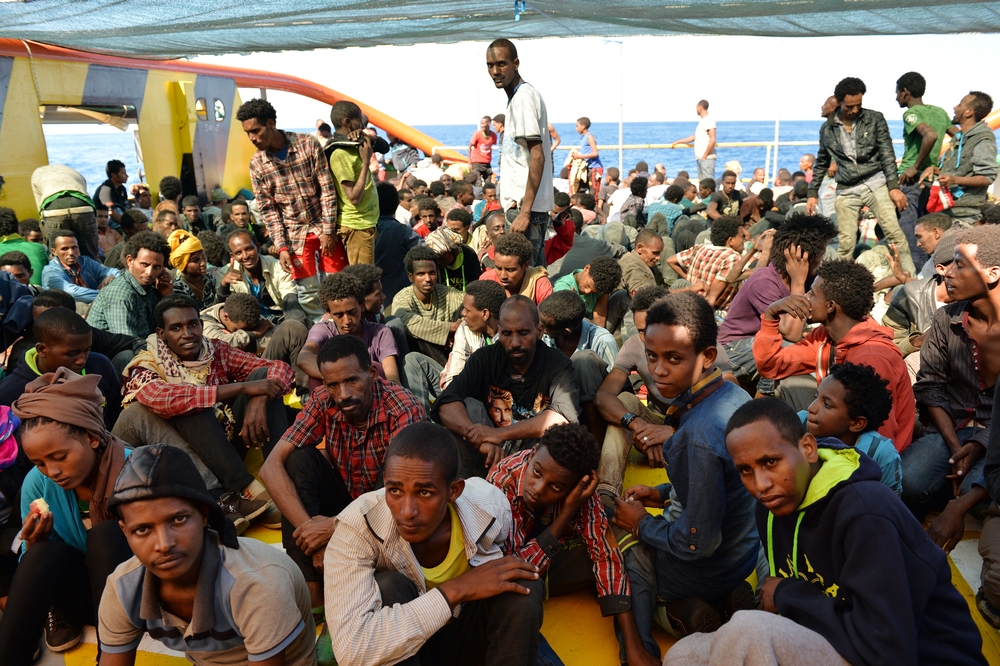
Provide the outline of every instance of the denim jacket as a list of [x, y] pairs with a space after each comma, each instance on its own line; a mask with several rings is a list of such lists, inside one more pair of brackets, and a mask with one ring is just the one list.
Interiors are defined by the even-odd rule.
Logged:
[[840, 138], [839, 115], [823, 124], [820, 130], [819, 147], [813, 173], [813, 177], [808, 190], [808, 197], [817, 197], [821, 183], [826, 177], [831, 160], [836, 160], [838, 168], [836, 178], [839, 190], [859, 185], [881, 170], [885, 176], [887, 186], [889, 190], [899, 189], [898, 174], [892, 140], [884, 116], [879, 112], [868, 109], [863, 109], [851, 127], [856, 149], [855, 157], [850, 157]]
[[[664, 445], [664, 457], [672, 485], [671, 498], [682, 506], [680, 512], [669, 512], [669, 517], [655, 516], [640, 522], [637, 530], [640, 541], [656, 550], [656, 576], [669, 576], [679, 561], [691, 575], [738, 581], [746, 577], [754, 567], [759, 547], [758, 535], [754, 518], [755, 501], [747, 492], [725, 447], [725, 429], [731, 415], [751, 397], [741, 388], [725, 381], [722, 386], [681, 416], [678, 429]], [[686, 406], [695, 396], [688, 392], [673, 400], [673, 404]], [[666, 489], [660, 486], [661, 496]]]
[[88, 286], [77, 285], [69, 271], [63, 266], [58, 258], [53, 257], [45, 267], [42, 274], [42, 284], [45, 289], [55, 289], [68, 292], [77, 302], [90, 303], [96, 298], [100, 284], [105, 278], [119, 276], [119, 269], [104, 266], [98, 262], [85, 256], [80, 256], [78, 260], [80, 264], [82, 281]]

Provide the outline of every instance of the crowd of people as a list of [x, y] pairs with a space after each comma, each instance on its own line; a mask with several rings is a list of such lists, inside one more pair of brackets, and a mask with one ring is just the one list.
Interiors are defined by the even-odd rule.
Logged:
[[[904, 122], [904, 154], [897, 160], [884, 115], [863, 105], [864, 82], [846, 77], [824, 104], [818, 151], [769, 186], [762, 168], [746, 183], [732, 162], [715, 181], [716, 129], [702, 99], [694, 143], [698, 179], [641, 162], [627, 173], [603, 165], [588, 117], [576, 121], [580, 142], [555, 178], [554, 134], [541, 93], [520, 76], [516, 46], [501, 38], [486, 49], [488, 74], [509, 100], [503, 114], [480, 119], [465, 163], [425, 157], [395, 137], [380, 138], [354, 102], [338, 101], [314, 135], [281, 130], [271, 103], [250, 99], [235, 114], [256, 151], [249, 165], [251, 188], [232, 197], [217, 187], [205, 203], [172, 175], [159, 182], [156, 207], [147, 186], [125, 190], [126, 166], [115, 159], [92, 197], [79, 173], [60, 164], [38, 168], [32, 179], [39, 220], [0, 207], [0, 303], [5, 364], [0, 389], [0, 650], [4, 664], [30, 664], [43, 644], [57, 653], [79, 644], [85, 623], [97, 626], [101, 666], [133, 664], [144, 634], [200, 664], [559, 664], [540, 631], [544, 599], [588, 588], [618, 637], [622, 664], [985, 664], [980, 633], [952, 580], [946, 554], [963, 538], [966, 515], [983, 517], [978, 614], [1000, 629], [1000, 444], [990, 432], [1000, 352], [1000, 211], [988, 198], [999, 169], [988, 94], [970, 91], [949, 113], [923, 102], [925, 78], [910, 71], [895, 84]], [[629, 462], [668, 472], [660, 486], [624, 485]], [[253, 524], [280, 531], [281, 550], [239, 535]], [[663, 656], [653, 626], [680, 639]]]

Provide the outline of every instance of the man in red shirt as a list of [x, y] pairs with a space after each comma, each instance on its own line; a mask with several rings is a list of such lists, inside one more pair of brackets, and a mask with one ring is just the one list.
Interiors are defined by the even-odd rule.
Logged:
[[491, 121], [490, 116], [485, 116], [480, 120], [479, 127], [470, 140], [469, 149], [469, 157], [470, 173], [475, 174], [486, 182], [492, 174], [491, 164], [492, 160], [492, 147], [497, 144], [497, 135], [489, 129]]

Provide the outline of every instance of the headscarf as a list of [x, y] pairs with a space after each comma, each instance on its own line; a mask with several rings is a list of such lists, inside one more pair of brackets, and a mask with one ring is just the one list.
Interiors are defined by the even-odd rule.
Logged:
[[450, 229], [442, 227], [429, 234], [425, 239], [426, 246], [440, 256], [452, 251], [457, 251], [462, 243], [462, 237], [456, 232]]
[[98, 473], [91, 489], [90, 513], [94, 523], [113, 519], [107, 509], [107, 501], [113, 490], [113, 485], [125, 461], [125, 444], [106, 430], [101, 405], [105, 400], [98, 385], [101, 379], [100, 375], [80, 375], [61, 366], [56, 372], [44, 374], [26, 385], [24, 392], [12, 406], [13, 414], [23, 421], [31, 418], [42, 417], [61, 423], [84, 429], [97, 438], [100, 443], [98, 450]]
[[196, 236], [190, 232], [183, 229], [177, 229], [168, 236], [167, 242], [171, 250], [170, 255], [170, 262], [172, 266], [182, 272], [187, 265], [192, 255], [199, 251], [203, 251], [203, 246]]

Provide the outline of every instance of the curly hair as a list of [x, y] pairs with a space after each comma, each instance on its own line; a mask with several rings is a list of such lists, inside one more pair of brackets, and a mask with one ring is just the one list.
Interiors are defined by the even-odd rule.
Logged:
[[631, 300], [630, 309], [633, 313], [646, 311], [651, 307], [653, 303], [669, 293], [669, 288], [665, 285], [650, 285], [641, 288], [636, 291]]
[[871, 366], [845, 362], [833, 365], [829, 376], [837, 380], [845, 389], [844, 401], [847, 406], [849, 417], [853, 420], [863, 415], [867, 420], [866, 432], [876, 430], [884, 424], [892, 411], [892, 395], [888, 387], [889, 381], [880, 377]]
[[680, 186], [675, 184], [669, 186], [664, 193], [664, 199], [669, 202], [674, 203], [679, 203], [684, 197], [685, 190]]
[[34, 218], [28, 218], [20, 221], [18, 228], [18, 231], [22, 237], [27, 237], [28, 234], [36, 231], [41, 233], [41, 229], [39, 221]]
[[[993, 225], [1000, 224], [1000, 205], [994, 204], [987, 204], [982, 208], [981, 216], [984, 223]], [[22, 236], [26, 234], [23, 231]]]
[[145, 223], [148, 225], [149, 220], [144, 213], [136, 209], [128, 209], [122, 214], [120, 224], [123, 230], [130, 231], [137, 225]]
[[246, 324], [248, 328], [255, 328], [259, 323], [261, 316], [259, 303], [254, 296], [246, 293], [232, 293], [224, 301], [223, 309], [230, 319], [234, 322]]
[[1000, 265], [1000, 227], [993, 225], [984, 225], [960, 232], [956, 240], [956, 244], [972, 244], [977, 245], [976, 260], [982, 269]]
[[669, 293], [648, 308], [646, 321], [647, 333], [652, 326], [659, 324], [669, 326], [679, 326], [687, 329], [694, 344], [696, 353], [700, 353], [717, 342], [718, 327], [713, 309], [704, 298], [692, 292]]
[[178, 177], [169, 175], [162, 178], [158, 187], [158, 197], [160, 201], [173, 201], [182, 194], [182, 183]]
[[363, 309], [366, 294], [362, 284], [356, 277], [342, 272], [338, 272], [325, 277], [321, 283], [318, 296], [323, 308], [327, 309], [329, 302], [351, 298], [355, 298]]
[[11, 251], [0, 255], [0, 266], [20, 266], [29, 272], [32, 270], [29, 258], [23, 252], [17, 251]]
[[637, 176], [631, 181], [630, 190], [632, 195], [640, 197], [645, 197], [648, 190], [648, 181], [647, 177]]
[[582, 326], [582, 321], [586, 314], [586, 308], [582, 299], [577, 293], [571, 290], [562, 290], [554, 292], [545, 298], [538, 306], [539, 314], [553, 319], [556, 329], [568, 328], [575, 331]]
[[201, 243], [208, 263], [216, 267], [220, 267], [225, 263], [226, 247], [220, 235], [216, 232], [209, 230], [203, 230], [195, 234]]
[[431, 196], [435, 197], [444, 196], [446, 192], [445, 184], [440, 181], [434, 181], [429, 184], [429, 191]]
[[616, 290], [622, 279], [622, 270], [617, 260], [610, 257], [600, 256], [593, 259], [589, 265], [589, 273], [594, 283], [595, 289], [599, 295], [609, 294]]
[[534, 251], [532, 244], [523, 234], [515, 233], [505, 233], [497, 238], [494, 242], [494, 255], [509, 256], [513, 256], [517, 258], [520, 265], [525, 266], [529, 263], [533, 255]]
[[252, 119], [256, 119], [260, 125], [266, 125], [268, 120], [276, 121], [277, 118], [275, 108], [266, 100], [257, 98], [253, 98], [243, 103], [238, 110], [236, 116], [238, 121], [243, 122]]
[[440, 210], [439, 206], [433, 198], [428, 196], [418, 196], [416, 199], [418, 211], [432, 211], [439, 212]]
[[18, 233], [18, 220], [15, 212], [13, 209], [6, 207], [0, 207], [0, 236], [6, 236], [14, 233]]
[[154, 324], [156, 329], [165, 329], [164, 313], [169, 310], [174, 309], [190, 309], [194, 310], [196, 314], [200, 315], [200, 310], [198, 304], [189, 296], [185, 294], [171, 294], [162, 298], [157, 304], [154, 310]]
[[506, 297], [506, 293], [503, 287], [498, 283], [491, 280], [475, 280], [466, 285], [465, 294], [473, 297], [473, 303], [476, 309], [488, 311], [491, 316], [498, 317], [500, 309]]
[[874, 306], [874, 278], [871, 272], [863, 265], [848, 259], [825, 260], [817, 270], [817, 278], [823, 278], [822, 291], [826, 298], [838, 304], [846, 316], [853, 320], [860, 321], [866, 318]]
[[716, 219], [712, 224], [710, 232], [710, 238], [713, 245], [721, 247], [725, 245], [731, 238], [742, 234], [742, 228], [743, 222], [740, 218], [729, 215], [725, 215]]
[[834, 92], [834, 96], [838, 103], [843, 102], [847, 96], [862, 95], [866, 93], [866, 87], [864, 83], [861, 79], [854, 77], [848, 77], [841, 80], [836, 86]]
[[375, 283], [381, 280], [383, 273], [382, 269], [372, 264], [359, 263], [348, 266], [342, 272], [353, 277], [361, 284], [363, 292], [363, 297], [375, 291]]
[[545, 431], [537, 445], [538, 450], [545, 448], [552, 459], [559, 465], [579, 477], [592, 473], [597, 469], [599, 458], [599, 450], [595, 439], [586, 426], [568, 423], [554, 426]]
[[416, 261], [429, 261], [436, 264], [438, 255], [434, 251], [427, 247], [422, 245], [418, 245], [410, 249], [406, 254], [404, 258], [404, 268], [407, 274], [413, 275], [413, 263]]
[[926, 81], [924, 77], [917, 72], [907, 72], [898, 78], [896, 82], [896, 87], [897, 91], [907, 90], [914, 98], [921, 98], [924, 94], [926, 87]]
[[824, 254], [828, 244], [838, 233], [837, 227], [827, 218], [819, 215], [809, 216], [802, 214], [795, 214], [788, 220], [776, 232], [773, 239], [771, 253], [771, 262], [783, 278], [788, 277], [784, 252], [792, 246], [797, 245], [811, 257]]
[[127, 241], [122, 252], [122, 256], [136, 258], [140, 250], [144, 249], [162, 255], [166, 264], [170, 254], [170, 248], [166, 240], [158, 234], [152, 231], [146, 231], [135, 234]]

